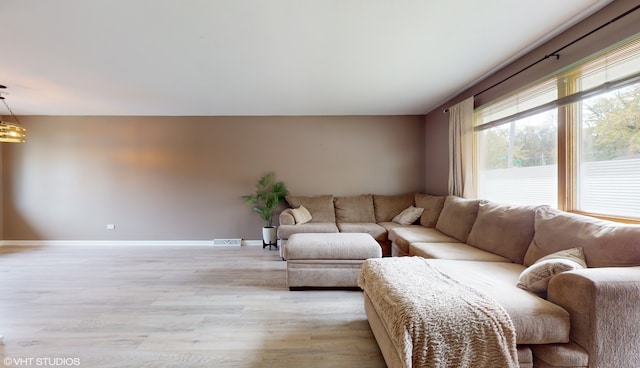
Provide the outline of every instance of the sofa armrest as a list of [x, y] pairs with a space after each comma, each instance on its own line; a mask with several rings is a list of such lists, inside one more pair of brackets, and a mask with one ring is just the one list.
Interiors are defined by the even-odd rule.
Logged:
[[567, 272], [557, 275], [550, 280], [548, 290], [547, 299], [568, 311], [570, 315], [571, 330], [570, 338], [589, 353], [589, 367], [634, 367], [640, 360], [640, 267], [612, 267], [610, 268], [592, 268]]
[[292, 213], [290, 208], [282, 211], [279, 216], [279, 224], [282, 225], [295, 225], [295, 220]]

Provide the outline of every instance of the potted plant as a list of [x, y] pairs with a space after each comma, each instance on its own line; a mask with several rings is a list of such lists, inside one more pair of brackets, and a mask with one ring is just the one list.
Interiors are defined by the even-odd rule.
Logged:
[[275, 175], [272, 171], [258, 179], [256, 186], [256, 193], [243, 196], [246, 204], [266, 222], [262, 232], [263, 236], [263, 247], [269, 245], [277, 245], [276, 228], [273, 224], [273, 216], [280, 203], [289, 192], [283, 182], [276, 182]]

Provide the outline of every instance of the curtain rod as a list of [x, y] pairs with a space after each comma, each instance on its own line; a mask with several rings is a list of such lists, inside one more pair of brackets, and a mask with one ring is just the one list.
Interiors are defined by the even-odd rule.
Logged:
[[[509, 80], [540, 63], [552, 57], [556, 57], [558, 61], [560, 57], [560, 52], [589, 36], [599, 31], [609, 25], [640, 9], [640, 5], [636, 5], [636, 6], [596, 28], [566, 44], [558, 49], [523, 68], [520, 70], [510, 75], [473, 95], [474, 98], [488, 91]], [[448, 113], [450, 109], [446, 109], [442, 112]]]

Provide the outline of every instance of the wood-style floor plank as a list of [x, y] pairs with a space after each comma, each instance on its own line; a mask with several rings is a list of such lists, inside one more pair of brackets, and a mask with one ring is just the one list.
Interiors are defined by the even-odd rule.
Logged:
[[311, 290], [291, 292], [286, 286], [285, 267], [277, 252], [254, 246], [232, 247], [0, 247], [0, 335], [4, 335], [4, 345], [0, 345], [3, 367], [35, 367], [37, 358], [76, 358], [69, 366], [98, 368], [135, 367], [385, 367], [384, 361], [365, 317], [362, 292], [349, 290]]

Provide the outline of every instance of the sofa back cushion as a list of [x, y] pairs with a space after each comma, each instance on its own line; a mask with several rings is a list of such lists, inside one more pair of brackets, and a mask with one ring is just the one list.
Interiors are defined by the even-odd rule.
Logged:
[[467, 239], [468, 244], [478, 248], [504, 257], [515, 263], [523, 264], [523, 260], [534, 234], [535, 211], [537, 207], [502, 204], [487, 201], [479, 204], [477, 218]]
[[340, 197], [336, 197], [334, 200], [336, 222], [341, 223], [376, 223], [373, 200], [373, 196], [370, 194], [363, 195]]
[[539, 208], [535, 215], [535, 234], [524, 258], [525, 265], [529, 266], [544, 256], [562, 250], [582, 246], [588, 267], [640, 266], [640, 225], [627, 225], [560, 211], [552, 208]]
[[443, 208], [438, 219], [435, 229], [462, 242], [466, 242], [469, 234], [476, 219], [478, 211], [479, 204], [482, 200], [473, 199], [469, 199], [453, 196], [447, 196], [444, 203]]
[[424, 211], [420, 219], [420, 224], [425, 227], [432, 228], [436, 226], [437, 222], [443, 208], [446, 196], [436, 196], [427, 194], [417, 193], [415, 195], [415, 206], [419, 208], [424, 208]]
[[312, 217], [310, 221], [312, 223], [323, 223], [328, 222], [335, 223], [335, 214], [333, 200], [333, 195], [309, 196], [297, 196], [289, 195], [285, 197], [291, 208], [298, 208], [299, 206], [303, 206], [308, 210]]
[[396, 195], [373, 195], [373, 199], [375, 219], [377, 223], [384, 222], [390, 222], [394, 217], [407, 208], [414, 205], [414, 196], [411, 192], [410, 194]]

